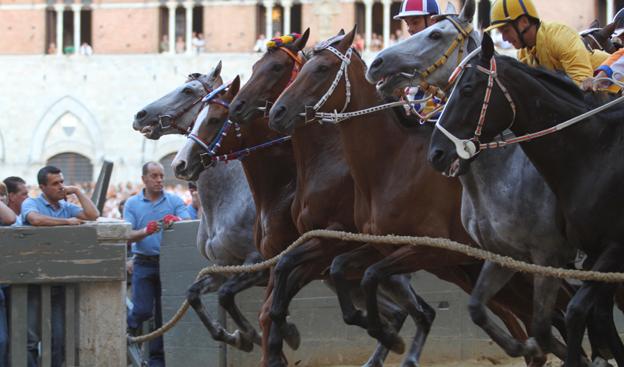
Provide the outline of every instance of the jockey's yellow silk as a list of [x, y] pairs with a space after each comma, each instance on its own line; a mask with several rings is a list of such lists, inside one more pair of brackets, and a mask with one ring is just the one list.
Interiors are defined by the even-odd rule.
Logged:
[[609, 55], [608, 53], [598, 50], [591, 52], [586, 49], [579, 35], [575, 30], [568, 26], [563, 24], [547, 22], [542, 22], [537, 33], [536, 45], [531, 48], [525, 48], [518, 50], [518, 59], [524, 63], [533, 66], [541, 66], [547, 69], [555, 71], [563, 71], [579, 85], [586, 79], [593, 76], [593, 71], [603, 63]]

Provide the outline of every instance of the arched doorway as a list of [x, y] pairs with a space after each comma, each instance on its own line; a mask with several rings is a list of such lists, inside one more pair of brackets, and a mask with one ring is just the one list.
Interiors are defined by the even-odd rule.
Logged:
[[65, 152], [53, 156], [47, 160], [47, 165], [55, 166], [62, 170], [66, 185], [67, 184], [75, 184], [89, 182], [93, 182], [93, 165], [88, 158], [80, 154], [72, 152]]

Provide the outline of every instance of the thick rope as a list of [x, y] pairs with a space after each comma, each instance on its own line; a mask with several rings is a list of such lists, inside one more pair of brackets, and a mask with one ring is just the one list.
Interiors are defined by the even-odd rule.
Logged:
[[[210, 266], [203, 269], [198, 273], [196, 280], [210, 274], [223, 273], [232, 274], [262, 271], [274, 266], [281, 258], [302, 244], [313, 238], [319, 238], [334, 239], [344, 241], [394, 245], [426, 246], [458, 252], [473, 258], [491, 262], [504, 267], [520, 272], [563, 279], [575, 279], [585, 281], [597, 281], [613, 283], [624, 282], [624, 273], [616, 272], [607, 273], [595, 271], [564, 269], [527, 263], [505, 256], [443, 238], [419, 237], [388, 235], [384, 236], [326, 230], [312, 230], [304, 234], [279, 254], [272, 258], [252, 265]], [[136, 337], [128, 337], [129, 343], [140, 343], [151, 340], [162, 335], [173, 327], [183, 316], [189, 308], [189, 303], [185, 300], [172, 319], [158, 329], [148, 334]]]

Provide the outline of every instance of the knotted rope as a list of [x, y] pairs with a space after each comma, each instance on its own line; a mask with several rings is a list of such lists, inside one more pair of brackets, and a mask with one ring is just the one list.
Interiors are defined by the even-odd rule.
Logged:
[[[359, 242], [392, 245], [426, 246], [441, 249], [455, 251], [474, 258], [495, 263], [501, 266], [520, 272], [563, 279], [575, 279], [585, 281], [597, 281], [613, 283], [624, 282], [624, 273], [616, 272], [607, 273], [595, 271], [579, 270], [558, 268], [527, 263], [505, 256], [443, 238], [419, 237], [392, 235], [374, 235], [326, 230], [312, 230], [304, 234], [279, 254], [272, 258], [252, 265], [210, 266], [206, 267], [199, 272], [196, 281], [209, 274], [221, 273], [232, 274], [261, 271], [272, 267], [284, 256], [300, 245], [313, 238], [319, 238], [332, 239], [351, 242]], [[168, 322], [158, 329], [148, 334], [128, 338], [130, 343], [140, 343], [151, 340], [162, 335], [172, 328], [184, 315], [189, 307], [188, 301], [184, 301], [180, 308]]]

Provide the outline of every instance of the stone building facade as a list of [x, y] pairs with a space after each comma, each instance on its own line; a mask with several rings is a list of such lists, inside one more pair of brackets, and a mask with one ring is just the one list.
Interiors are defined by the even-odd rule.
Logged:
[[[351, 29], [356, 22], [365, 39], [370, 40], [374, 32], [386, 39], [402, 24], [390, 18], [398, 11], [399, 2], [388, 0], [215, 0], [171, 2], [146, 0], [0, 0], [0, 111], [0, 176], [19, 175], [34, 183], [37, 169], [47, 163], [64, 162], [74, 168], [76, 180], [93, 179], [104, 159], [115, 162], [113, 182], [138, 181], [141, 166], [146, 160], [168, 160], [185, 138], [178, 136], [168, 136], [159, 141], [148, 141], [130, 128], [133, 117], [143, 106], [181, 84], [190, 72], [206, 72], [222, 59], [226, 79], [239, 73], [246, 80], [258, 55], [250, 52], [258, 35], [311, 29], [311, 42], [329, 37], [342, 28]], [[543, 19], [562, 21], [582, 30], [595, 18], [607, 18], [624, 4], [624, 0], [535, 0]], [[159, 54], [159, 44], [163, 37], [185, 40], [188, 47], [192, 32], [204, 33], [207, 51], [197, 56], [189, 47], [176, 54], [169, 45]], [[70, 53], [84, 41], [93, 47], [94, 55], [88, 57]], [[50, 48], [51, 43], [57, 45], [56, 50]], [[373, 54], [365, 53], [367, 60]]]

